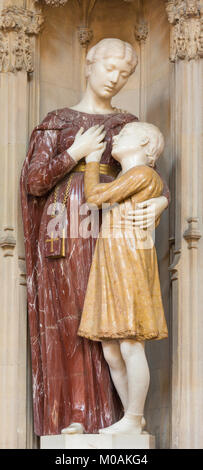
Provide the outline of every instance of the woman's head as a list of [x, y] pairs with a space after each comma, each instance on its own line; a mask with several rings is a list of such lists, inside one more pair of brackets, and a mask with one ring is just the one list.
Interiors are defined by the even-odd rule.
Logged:
[[86, 75], [90, 88], [96, 93], [106, 98], [110, 98], [116, 94], [124, 86], [128, 79], [135, 69], [138, 61], [136, 52], [130, 44], [119, 39], [112, 38], [108, 38], [102, 40], [90, 49], [86, 58]]
[[88, 66], [89, 66], [98, 60], [102, 60], [102, 59], [111, 57], [113, 54], [113, 57], [118, 57], [125, 60], [129, 66], [131, 75], [134, 72], [138, 61], [137, 55], [133, 47], [128, 43], [116, 38], [107, 38], [100, 41], [94, 46], [90, 49], [87, 55], [86, 60], [86, 75], [88, 76], [89, 71], [88, 70]]

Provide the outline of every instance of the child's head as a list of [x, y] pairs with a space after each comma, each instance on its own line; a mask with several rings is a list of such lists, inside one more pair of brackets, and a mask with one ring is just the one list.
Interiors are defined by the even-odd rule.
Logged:
[[125, 125], [119, 134], [113, 138], [112, 154], [116, 160], [120, 162], [125, 158], [129, 156], [137, 155], [139, 151], [142, 164], [148, 165], [153, 167], [156, 161], [162, 153], [164, 146], [164, 139], [162, 134], [158, 128], [154, 125], [150, 123], [140, 122], [133, 122]]

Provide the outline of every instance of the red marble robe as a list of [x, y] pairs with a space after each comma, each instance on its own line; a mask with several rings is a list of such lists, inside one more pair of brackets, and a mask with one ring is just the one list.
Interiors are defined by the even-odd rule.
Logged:
[[[72, 145], [75, 135], [82, 126], [85, 130], [96, 124], [105, 124], [107, 146], [101, 162], [119, 169], [119, 164], [111, 157], [111, 143], [113, 135], [117, 134], [126, 123], [138, 120], [135, 116], [127, 113], [107, 114], [89, 114], [65, 108], [48, 114], [41, 124], [35, 128], [31, 136], [28, 153], [22, 169], [21, 182], [21, 195], [25, 242], [29, 323], [31, 343], [34, 414], [34, 428], [37, 435], [59, 434], [63, 428], [74, 422], [81, 422], [88, 433], [97, 433], [99, 428], [109, 426], [121, 416], [122, 408], [111, 381], [107, 364], [104, 359], [100, 343], [90, 341], [77, 335], [88, 279], [96, 238], [83, 238], [79, 235], [75, 238], [67, 238], [66, 243], [66, 258], [52, 259], [46, 257], [47, 226], [50, 220], [47, 210], [50, 203], [53, 203], [55, 185], [60, 182], [58, 200], [62, 202], [69, 174], [76, 164], [66, 150]], [[84, 202], [84, 172], [74, 172], [70, 189], [70, 196], [66, 205], [67, 221], [70, 226], [70, 199], [77, 202], [79, 209]], [[100, 181], [111, 181], [112, 177], [102, 175]], [[85, 217], [78, 214], [78, 226]], [[164, 195], [168, 196], [168, 189], [165, 184]]]

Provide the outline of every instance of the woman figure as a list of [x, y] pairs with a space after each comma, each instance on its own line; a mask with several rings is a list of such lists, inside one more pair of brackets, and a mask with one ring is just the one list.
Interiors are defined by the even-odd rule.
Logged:
[[[75, 204], [74, 218], [79, 226], [84, 217], [80, 212], [80, 207], [85, 203], [84, 190], [84, 166], [77, 163], [91, 152], [99, 149], [104, 138], [106, 143], [106, 148], [101, 161], [101, 182], [111, 182], [120, 166], [111, 156], [112, 137], [118, 134], [125, 124], [138, 119], [131, 114], [112, 108], [111, 99], [124, 86], [137, 64], [136, 53], [129, 44], [117, 39], [105, 39], [92, 48], [87, 55], [87, 89], [81, 102], [73, 108], [65, 108], [49, 113], [39, 126], [32, 133], [28, 153], [23, 167], [21, 179], [21, 190], [26, 252], [28, 303], [32, 361], [34, 417], [35, 433], [39, 435], [58, 434], [62, 431], [69, 433], [81, 432], [96, 433], [101, 428], [109, 426], [119, 419], [122, 410], [112, 385], [107, 364], [103, 356], [100, 343], [90, 341], [77, 335], [96, 239], [91, 237], [85, 238], [78, 233], [65, 239], [61, 233], [57, 236], [49, 233], [48, 228], [53, 217], [56, 203], [61, 202], [62, 211], [65, 215], [67, 227], [71, 231], [71, 203]], [[168, 195], [166, 186], [163, 195], [153, 200], [157, 218], [168, 204]], [[154, 214], [149, 203], [149, 208], [143, 213], [150, 223], [150, 213]], [[140, 213], [136, 211], [134, 215], [139, 225]]]

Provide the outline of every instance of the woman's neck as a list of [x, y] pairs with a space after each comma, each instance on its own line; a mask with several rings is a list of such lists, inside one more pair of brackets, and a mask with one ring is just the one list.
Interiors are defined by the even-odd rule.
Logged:
[[114, 113], [116, 109], [112, 107], [111, 102], [111, 98], [105, 99], [96, 95], [91, 88], [87, 86], [84, 96], [80, 102], [76, 105], [71, 107], [71, 109], [72, 109], [92, 114], [105, 114]]

